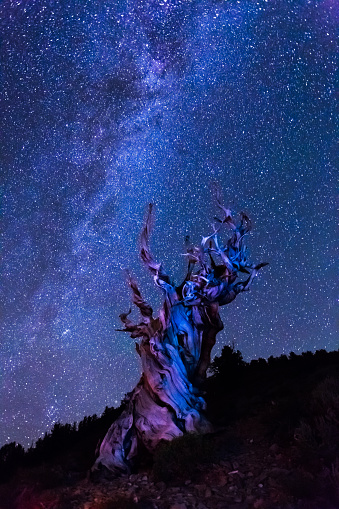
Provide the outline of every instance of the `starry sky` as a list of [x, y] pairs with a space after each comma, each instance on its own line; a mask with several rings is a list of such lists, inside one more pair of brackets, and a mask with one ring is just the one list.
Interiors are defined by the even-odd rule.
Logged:
[[154, 254], [178, 283], [185, 273], [184, 238], [188, 233], [195, 244], [212, 232], [211, 224], [217, 209], [212, 190], [215, 182], [223, 189], [224, 203], [236, 211], [246, 210], [255, 224], [248, 240], [251, 261], [271, 263], [258, 276], [250, 291], [220, 311], [225, 326], [213, 353], [218, 354], [224, 344], [235, 344], [246, 360], [323, 348], [333, 350], [338, 348], [334, 322], [335, 283], [334, 154], [334, 110], [335, 0], [0, 0], [1, 239], [0, 396], [0, 445], [14, 440], [27, 447], [58, 421], [72, 423], [94, 413], [101, 414], [106, 406], [118, 406], [123, 395], [133, 388], [141, 373], [132, 338], [114, 330], [121, 326], [118, 315], [128, 310], [131, 300], [123, 269], [129, 268], [155, 310], [161, 305], [162, 296], [138, 258], [138, 240], [148, 202], [155, 202], [156, 214], [151, 243]]

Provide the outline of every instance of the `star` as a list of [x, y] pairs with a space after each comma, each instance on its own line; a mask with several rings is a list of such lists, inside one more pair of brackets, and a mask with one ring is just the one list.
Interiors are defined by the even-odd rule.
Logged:
[[15, 441], [27, 447], [55, 423], [80, 421], [86, 415], [103, 413], [105, 406], [114, 406], [137, 383], [141, 370], [132, 340], [119, 330], [119, 315], [130, 308], [130, 294], [123, 270], [128, 268], [157, 316], [163, 297], [146, 273], [138, 256], [139, 237], [148, 203], [155, 203], [155, 219], [150, 248], [171, 278], [180, 284], [186, 273], [185, 238], [189, 234], [192, 247], [214, 234], [210, 224], [220, 211], [214, 190], [219, 186], [226, 214], [245, 212], [254, 221], [247, 242], [251, 260], [270, 262], [254, 281], [251, 291], [222, 309], [221, 317], [226, 327], [218, 336], [213, 355], [219, 355], [223, 345], [234, 343], [246, 360], [310, 350], [338, 348], [334, 320], [335, 242], [333, 234], [334, 196], [334, 109], [335, 25], [332, 2], [291, 1], [183, 2], [98, 1], [73, 3], [19, 0], [0, 4], [2, 85], [0, 127], [2, 133], [1, 168], [2, 233], [0, 351], [3, 386], [0, 395], [0, 443]]

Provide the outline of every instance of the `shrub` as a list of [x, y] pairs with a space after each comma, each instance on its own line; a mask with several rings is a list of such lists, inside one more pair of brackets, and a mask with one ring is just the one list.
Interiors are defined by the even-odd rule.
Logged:
[[322, 415], [330, 421], [334, 422], [339, 423], [339, 377], [332, 376], [327, 378], [319, 384], [312, 394], [312, 409], [315, 414]]
[[300, 446], [315, 456], [322, 456], [330, 462], [334, 460], [339, 451], [339, 377], [332, 376], [327, 378], [317, 386], [311, 395], [309, 403], [309, 409], [308, 416], [303, 420], [295, 431], [294, 437]]
[[212, 462], [216, 454], [215, 450], [207, 436], [203, 436], [195, 434], [188, 434], [183, 436], [176, 438], [169, 442], [163, 442], [155, 452], [153, 470], [155, 479], [163, 481], [176, 481], [194, 477], [197, 472], [197, 467], [202, 464]]
[[19, 470], [17, 476], [17, 483], [24, 485], [33, 486], [40, 490], [51, 489], [56, 488], [64, 484], [65, 474], [61, 466], [44, 463], [38, 466], [28, 469], [27, 468]]

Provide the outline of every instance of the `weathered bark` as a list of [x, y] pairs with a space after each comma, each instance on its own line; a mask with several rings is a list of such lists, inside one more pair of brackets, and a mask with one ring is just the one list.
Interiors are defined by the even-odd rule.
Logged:
[[[152, 216], [152, 205], [149, 206], [148, 216], [141, 237], [141, 258], [152, 274], [155, 282], [164, 292], [165, 300], [158, 317], [154, 319], [152, 307], [145, 302], [133, 278], [129, 274], [129, 284], [132, 290], [133, 302], [140, 310], [142, 321], [138, 324], [132, 323], [128, 317], [131, 311], [120, 316], [127, 332], [134, 338], [141, 338], [135, 347], [141, 358], [143, 374], [139, 382], [132, 392], [128, 394], [126, 407], [122, 414], [112, 425], [101, 444], [99, 456], [93, 468], [97, 469], [103, 466], [116, 473], [130, 471], [141, 447], [152, 452], [161, 440], [169, 440], [188, 432], [206, 433], [212, 428], [205, 416], [205, 402], [199, 389], [206, 376], [206, 371], [210, 363], [211, 351], [215, 343], [217, 333], [223, 329], [218, 307], [229, 303], [241, 292], [248, 290], [258, 270], [266, 264], [254, 265], [247, 262], [243, 236], [252, 228], [246, 214], [241, 214], [240, 224], [236, 227], [229, 210], [224, 208], [218, 199], [219, 208], [224, 212], [223, 220], [215, 218], [220, 224], [211, 236], [203, 238], [200, 248], [187, 248], [188, 266], [187, 274], [180, 286], [174, 286], [160, 264], [156, 263], [149, 249], [149, 239]], [[220, 244], [218, 233], [224, 225], [232, 231], [226, 246]], [[247, 280], [236, 282], [240, 271], [248, 274]]]

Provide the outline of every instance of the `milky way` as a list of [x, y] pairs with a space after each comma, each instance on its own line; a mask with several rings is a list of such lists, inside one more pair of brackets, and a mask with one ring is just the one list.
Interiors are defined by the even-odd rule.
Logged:
[[120, 327], [118, 314], [129, 309], [130, 297], [123, 270], [130, 267], [149, 301], [159, 308], [162, 298], [138, 260], [137, 245], [147, 203], [156, 204], [156, 219], [152, 239], [153, 252], [177, 281], [185, 274], [184, 238], [188, 233], [195, 244], [211, 232], [216, 208], [211, 190], [215, 181], [222, 187], [225, 203], [235, 211], [246, 210], [255, 223], [248, 241], [251, 260], [270, 262], [256, 280], [252, 290], [220, 312], [225, 325], [214, 353], [219, 353], [223, 344], [235, 344], [247, 359], [323, 348], [338, 349], [334, 325], [334, 129], [333, 98], [335, 2], [296, 0], [237, 1], [111, 0], [4, 0], [0, 2], [1, 34], [1, 198], [2, 202], [1, 343], [0, 444], [15, 440], [27, 446], [58, 422], [72, 422], [120, 403], [121, 397], [134, 386], [141, 372], [133, 341], [126, 334], [114, 330]]

